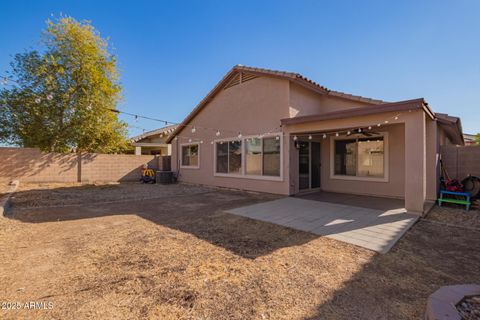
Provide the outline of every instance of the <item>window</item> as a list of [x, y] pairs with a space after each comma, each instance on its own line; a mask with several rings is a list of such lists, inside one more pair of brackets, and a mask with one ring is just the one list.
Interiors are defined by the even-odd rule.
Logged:
[[246, 177], [263, 179], [263, 177], [277, 179], [281, 177], [281, 136], [277, 136], [257, 137], [245, 138], [241, 140], [235, 140], [220, 142], [216, 142], [216, 163], [215, 174], [233, 174]]
[[279, 137], [273, 137], [269, 138], [263, 138], [263, 175], [268, 176], [280, 176], [280, 141]]
[[217, 162], [216, 160], [217, 165], [216, 172], [219, 173], [228, 173], [228, 143], [217, 143], [216, 148], [217, 146]]
[[228, 172], [231, 173], [239, 174], [241, 173], [242, 161], [242, 152], [241, 148], [242, 146], [242, 142], [240, 141], [229, 141], [228, 144], [229, 151], [228, 158], [228, 168], [229, 168]]
[[274, 137], [262, 138], [249, 138], [245, 140], [246, 152], [246, 168], [245, 175], [270, 176], [280, 176], [280, 139], [279, 135]]
[[262, 139], [258, 138], [252, 138], [250, 139], [246, 139], [245, 148], [246, 146], [246, 175], [262, 175]]
[[216, 142], [216, 173], [224, 173], [241, 174], [242, 162], [242, 143], [239, 139], [234, 141], [222, 142]]
[[198, 168], [199, 166], [199, 145], [197, 144], [192, 144], [188, 145], [182, 145], [182, 161], [181, 163], [182, 167], [189, 167]]
[[385, 178], [385, 157], [384, 153], [385, 145], [385, 139], [384, 135], [379, 137], [366, 137], [351, 139], [346, 139], [334, 140], [334, 175], [339, 176], [363, 177], [370, 178]]

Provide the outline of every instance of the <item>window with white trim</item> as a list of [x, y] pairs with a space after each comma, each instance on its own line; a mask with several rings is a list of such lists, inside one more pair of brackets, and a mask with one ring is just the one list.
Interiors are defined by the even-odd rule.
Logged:
[[374, 178], [385, 178], [385, 157], [384, 153], [385, 145], [385, 141], [384, 136], [379, 136], [377, 137], [367, 137], [347, 139], [340, 139], [334, 140], [334, 175], [339, 176], [348, 176]]
[[281, 135], [275, 135], [263, 137], [248, 137], [238, 140], [224, 141], [216, 142], [215, 155], [216, 164], [215, 173], [220, 175], [225, 174], [231, 174], [254, 178], [256, 177], [261, 178], [266, 177], [281, 178]]
[[199, 166], [199, 144], [190, 144], [186, 145], [182, 145], [181, 148], [181, 156], [182, 154], [181, 161], [181, 166], [184, 167], [189, 167], [198, 168]]
[[217, 142], [216, 145], [216, 173], [233, 174], [242, 174], [242, 140], [231, 140], [233, 141]]

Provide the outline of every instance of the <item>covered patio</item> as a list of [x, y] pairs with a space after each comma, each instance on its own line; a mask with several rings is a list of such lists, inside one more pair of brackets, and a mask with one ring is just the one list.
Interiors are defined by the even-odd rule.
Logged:
[[[306, 191], [324, 191], [335, 193], [352, 194], [349, 200], [355, 206], [364, 207], [363, 199], [352, 195], [383, 197], [397, 200], [387, 201], [388, 205], [396, 203], [410, 213], [421, 215], [425, 212], [424, 205], [436, 199], [438, 170], [435, 156], [437, 152], [437, 133], [434, 121], [429, 121], [433, 116], [422, 99], [397, 103], [385, 104], [380, 107], [337, 111], [321, 114], [282, 119], [282, 127], [290, 139], [289, 153], [290, 195], [301, 195]], [[329, 201], [333, 195], [323, 193], [309, 198], [315, 200]], [[383, 210], [383, 199], [373, 202]]]
[[301, 199], [318, 201], [323, 202], [340, 204], [363, 208], [386, 211], [393, 210], [404, 209], [405, 205], [403, 199], [388, 198], [382, 197], [366, 196], [350, 194], [319, 191], [302, 193], [295, 196]]

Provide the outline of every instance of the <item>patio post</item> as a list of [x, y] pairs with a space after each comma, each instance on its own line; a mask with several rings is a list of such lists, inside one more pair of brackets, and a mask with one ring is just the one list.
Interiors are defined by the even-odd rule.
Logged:
[[426, 197], [426, 119], [423, 110], [411, 112], [405, 115], [405, 207], [408, 212], [422, 214]]

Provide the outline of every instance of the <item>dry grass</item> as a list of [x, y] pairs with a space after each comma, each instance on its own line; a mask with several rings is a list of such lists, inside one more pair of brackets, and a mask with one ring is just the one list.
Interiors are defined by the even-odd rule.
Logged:
[[[480, 277], [479, 263], [480, 233], [423, 221], [416, 224], [389, 254], [379, 255], [367, 250], [303, 232], [227, 214], [222, 210], [276, 198], [270, 195], [216, 190], [184, 186], [151, 186], [125, 185], [117, 188], [142, 194], [143, 187], [151, 187], [150, 192], [169, 196], [137, 202], [99, 203], [90, 204], [89, 196], [108, 199], [112, 189], [92, 186], [49, 191], [22, 191], [14, 199], [14, 219], [0, 219], [0, 297], [5, 301], [52, 301], [54, 309], [37, 311], [0, 311], [0, 319], [15, 319], [20, 317], [58, 319], [373, 319], [417, 319], [422, 317], [427, 296], [442, 285], [478, 281]], [[47, 203], [64, 203], [66, 198], [81, 205], [68, 207], [42, 208]], [[33, 195], [29, 192], [33, 192], [39, 197], [32, 207]]]
[[21, 183], [16, 194], [12, 200], [13, 205], [22, 208], [53, 206], [65, 206], [76, 205], [86, 203], [92, 204], [93, 203], [118, 202], [136, 200], [156, 199], [181, 195], [202, 193], [210, 189], [193, 186], [188, 186], [180, 184], [172, 185], [167, 188], [161, 185], [143, 184], [139, 182], [137, 183], [106, 183], [102, 184], [60, 183], [44, 183], [40, 184], [30, 183]]
[[469, 228], [474, 228], [480, 230], [480, 210], [471, 210], [467, 212], [465, 211], [464, 206], [446, 204], [445, 206], [439, 207], [437, 205], [436, 209], [429, 212], [428, 217], [429, 220], [435, 221], [448, 224], [452, 224], [462, 226]]
[[8, 181], [4, 181], [0, 180], [0, 197], [4, 194], [10, 191], [10, 186]]

